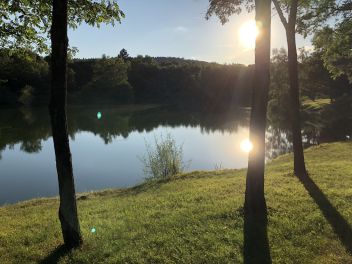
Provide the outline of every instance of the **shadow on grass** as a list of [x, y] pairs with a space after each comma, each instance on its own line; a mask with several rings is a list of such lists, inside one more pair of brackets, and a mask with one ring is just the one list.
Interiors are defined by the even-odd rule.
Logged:
[[267, 209], [265, 199], [262, 199], [262, 203], [259, 207], [259, 210], [252, 211], [244, 208], [244, 264], [268, 264], [272, 263], [270, 254], [270, 250], [267, 233]]
[[53, 251], [49, 254], [49, 255], [39, 262], [39, 264], [53, 264], [58, 263], [59, 260], [63, 257], [70, 253], [70, 250], [64, 245], [62, 245], [58, 247]]
[[302, 176], [298, 177], [301, 182], [310, 195], [319, 207], [325, 218], [329, 222], [333, 229], [335, 233], [338, 237], [350, 255], [352, 252], [352, 230], [349, 224], [330, 202], [325, 195], [321, 190], [307, 174]]

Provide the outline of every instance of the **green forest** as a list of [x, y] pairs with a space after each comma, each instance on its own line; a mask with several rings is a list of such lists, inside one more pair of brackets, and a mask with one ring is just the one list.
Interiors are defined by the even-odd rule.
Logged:
[[[70, 59], [68, 65], [68, 105], [102, 105], [145, 104], [168, 105], [184, 110], [208, 112], [230, 112], [241, 107], [251, 107], [254, 65], [233, 64], [229, 65], [177, 58], [144, 56], [130, 57], [124, 48], [114, 57], [102, 56], [102, 58], [82, 59]], [[318, 51], [312, 52], [301, 50], [299, 57], [299, 80], [301, 89], [302, 119], [305, 134], [307, 138], [317, 138], [317, 132], [321, 142], [344, 139], [347, 135], [351, 135], [352, 127], [351, 117], [352, 109], [352, 85], [345, 74], [335, 78], [328, 72]], [[38, 106], [46, 106], [50, 96], [50, 57], [40, 57], [37, 53], [24, 50], [12, 51], [2, 48], [0, 64], [0, 103], [2, 107], [15, 106], [19, 107]], [[268, 105], [268, 115], [271, 126], [289, 131], [290, 125], [286, 120], [290, 119], [289, 94], [289, 83], [287, 69], [287, 52], [283, 49], [274, 49], [271, 61], [271, 84]]]
[[[94, 104], [130, 104], [134, 103], [143, 104], [171, 104], [190, 108], [205, 109], [210, 111], [227, 109], [231, 105], [237, 105], [250, 106], [252, 71], [252, 66], [236, 65], [226, 65], [174, 58], [154, 58], [147, 56], [138, 56], [134, 58], [129, 57], [124, 49], [115, 57], [108, 57], [104, 55], [98, 59], [70, 59], [68, 66], [68, 101], [69, 105]], [[50, 57], [42, 57], [32, 52], [26, 51], [13, 52], [3, 49], [1, 53], [0, 77], [1, 81], [1, 105], [33, 105], [46, 105], [50, 94]]]
[[[253, 83], [253, 71], [254, 65], [230, 64], [222, 64], [168, 57], [155, 57], [145, 56], [129, 57], [126, 50], [122, 50], [115, 58], [104, 55], [100, 58], [80, 59], [70, 59], [68, 66], [68, 83], [69, 105], [92, 104], [147, 104], [152, 103], [177, 105], [196, 109], [227, 110], [232, 106], [251, 106], [251, 90]], [[42, 106], [47, 104], [50, 91], [50, 57], [43, 57], [33, 52], [22, 50], [13, 51], [6, 49], [0, 49], [0, 106]], [[299, 60], [301, 95], [303, 100], [330, 99], [334, 101], [350, 95], [352, 86], [345, 74], [334, 79], [324, 66], [319, 52], [308, 53], [302, 49]], [[274, 49], [271, 64], [271, 89], [270, 100], [285, 101], [288, 95], [287, 52], [283, 49]]]

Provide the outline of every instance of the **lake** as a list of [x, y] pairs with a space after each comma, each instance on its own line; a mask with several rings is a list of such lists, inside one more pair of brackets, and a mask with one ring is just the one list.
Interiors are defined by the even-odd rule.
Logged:
[[[248, 154], [241, 150], [240, 143], [248, 137], [249, 109], [238, 109], [225, 114], [209, 114], [176, 110], [169, 108], [154, 108], [146, 106], [96, 107], [89, 107], [70, 107], [68, 113], [70, 142], [76, 187], [76, 192], [85, 192], [111, 188], [131, 187], [144, 181], [143, 165], [140, 159], [146, 152], [146, 143], [153, 145], [155, 137], [162, 135], [170, 134], [179, 145], [183, 145], [184, 160], [190, 163], [186, 171], [199, 170], [212, 170], [217, 167], [226, 168], [243, 168], [247, 166]], [[35, 108], [29, 109], [0, 109], [0, 205], [40, 197], [58, 196], [58, 185], [55, 164], [55, 159], [48, 112], [47, 108]]]

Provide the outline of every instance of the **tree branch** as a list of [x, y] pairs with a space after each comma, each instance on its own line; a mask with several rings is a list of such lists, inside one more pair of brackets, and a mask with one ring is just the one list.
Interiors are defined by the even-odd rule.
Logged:
[[288, 25], [288, 23], [284, 15], [280, 5], [278, 1], [279, 0], [272, 0], [272, 2], [273, 2], [276, 9], [279, 15], [280, 19], [282, 23], [285, 28], [286, 29]]

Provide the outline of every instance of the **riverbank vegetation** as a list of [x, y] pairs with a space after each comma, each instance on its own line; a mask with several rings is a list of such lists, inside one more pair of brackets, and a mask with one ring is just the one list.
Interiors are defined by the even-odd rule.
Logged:
[[[62, 242], [57, 215], [58, 200], [54, 198], [33, 200], [12, 205], [0, 207], [0, 245], [1, 263], [33, 263], [43, 261], [59, 261], [59, 263], [223, 263], [241, 263], [243, 259], [243, 207], [246, 170], [224, 170], [222, 171], [194, 172], [177, 176], [168, 181], [148, 183], [133, 188], [121, 190], [110, 190], [94, 193], [78, 194], [78, 205], [82, 231], [85, 243], [81, 249], [68, 253], [60, 247]], [[352, 262], [350, 243], [352, 218], [350, 189], [352, 177], [351, 156], [352, 146], [351, 142], [318, 145], [306, 150], [307, 167], [310, 173], [310, 182], [302, 182], [291, 173], [292, 163], [292, 155], [281, 156], [268, 164], [266, 171], [265, 192], [268, 209], [268, 237], [271, 256], [273, 263], [346, 263]]]

